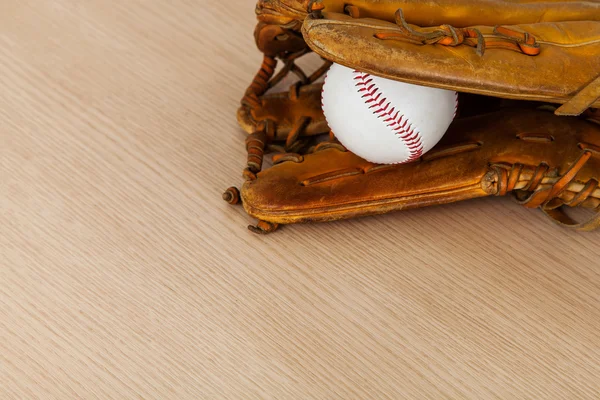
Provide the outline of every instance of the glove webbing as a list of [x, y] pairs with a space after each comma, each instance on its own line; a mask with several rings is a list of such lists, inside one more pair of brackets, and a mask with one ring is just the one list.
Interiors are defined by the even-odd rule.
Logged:
[[[562, 206], [567, 205], [571, 207], [580, 206], [587, 200], [597, 196], [600, 187], [600, 183], [595, 179], [591, 179], [582, 185], [574, 182], [577, 175], [593, 155], [593, 151], [582, 144], [584, 151], [578, 160], [571, 166], [567, 172], [557, 179], [548, 177], [550, 168], [547, 164], [543, 163], [537, 166], [531, 176], [523, 182], [524, 177], [523, 172], [527, 170], [529, 174], [534, 167], [517, 164], [510, 165], [502, 164], [495, 164], [491, 166], [494, 177], [496, 195], [501, 196], [516, 189], [516, 196], [519, 203], [529, 208], [541, 207], [542, 211], [556, 222], [571, 228], [586, 231], [600, 228], [600, 205], [594, 209], [595, 213], [589, 220], [582, 223], [578, 223], [570, 217], [562, 210]], [[567, 190], [576, 193], [570, 200], [562, 200], [559, 196]], [[548, 187], [539, 188], [543, 185], [548, 185], [551, 181], [555, 181]], [[490, 181], [489, 177], [486, 181]]]

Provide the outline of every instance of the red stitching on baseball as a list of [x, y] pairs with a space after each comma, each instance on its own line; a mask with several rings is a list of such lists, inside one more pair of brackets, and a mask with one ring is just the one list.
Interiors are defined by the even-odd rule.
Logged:
[[[373, 77], [369, 74], [354, 70], [355, 77], [353, 78], [359, 93], [365, 93], [360, 97], [366, 99], [365, 104], [369, 105], [369, 109], [373, 109], [373, 114], [380, 118], [386, 118], [382, 120], [405, 144], [409, 150], [411, 156], [404, 162], [410, 162], [419, 159], [423, 154], [423, 149], [422, 138], [418, 132], [404, 115], [399, 115], [401, 111], [396, 111], [395, 109], [383, 94], [379, 87], [375, 83], [369, 84], [373, 81]], [[455, 115], [458, 107], [458, 99], [457, 97], [455, 108]]]
[[453, 120], [456, 116], [458, 111], [459, 103], [459, 99], [458, 92], [455, 92], [455, 106], [453, 116]]

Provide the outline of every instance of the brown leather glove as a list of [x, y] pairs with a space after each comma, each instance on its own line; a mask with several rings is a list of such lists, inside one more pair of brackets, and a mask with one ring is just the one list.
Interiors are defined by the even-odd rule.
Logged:
[[[259, 22], [255, 33], [256, 43], [265, 56], [263, 64], [244, 97], [237, 119], [250, 134], [247, 141], [248, 159], [241, 199], [247, 212], [261, 221], [253, 230], [262, 233], [272, 231], [280, 224], [334, 220], [493, 195], [514, 194], [519, 204], [540, 209], [561, 224], [587, 231], [600, 226], [600, 116], [596, 108], [600, 108], [600, 2], [492, 0], [385, 1], [380, 0], [340, 1], [260, 0], [257, 7]], [[460, 114], [438, 145], [416, 162], [400, 165], [374, 165], [347, 151], [333, 139], [315, 146], [315, 137], [328, 131], [320, 106], [321, 85], [317, 82], [332, 62], [400, 81], [460, 91]], [[312, 50], [324, 58], [324, 65], [308, 76], [295, 62]], [[564, 206], [580, 206], [594, 210], [590, 219], [579, 224], [564, 213]], [[300, 78], [286, 93], [266, 93], [291, 72]], [[276, 152], [272, 167], [262, 170], [264, 151]], [[240, 199], [240, 192], [230, 187], [223, 197], [233, 204]], [[275, 75], [277, 60], [284, 65]]]

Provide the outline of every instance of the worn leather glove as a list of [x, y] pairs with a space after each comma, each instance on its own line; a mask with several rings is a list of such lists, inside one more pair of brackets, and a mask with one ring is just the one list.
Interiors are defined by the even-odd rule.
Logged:
[[[541, 209], [559, 224], [584, 230], [600, 228], [600, 115], [596, 108], [600, 108], [600, 1], [576, 1], [466, 0], [408, 1], [374, 0], [340, 1], [260, 0], [257, 7], [258, 25], [255, 34], [258, 47], [264, 54], [264, 62], [245, 95], [237, 119], [250, 134], [247, 141], [248, 161], [241, 193], [230, 187], [223, 197], [233, 204], [241, 199], [247, 212], [261, 221], [253, 231], [270, 232], [280, 224], [341, 219], [493, 195], [513, 194], [521, 205]], [[438, 145], [415, 162], [401, 165], [375, 165], [345, 150], [332, 135], [327, 142], [315, 144], [315, 137], [328, 131], [320, 105], [321, 83], [317, 83], [332, 62], [394, 80], [460, 91], [459, 115]], [[313, 50], [325, 60], [323, 66], [308, 76], [295, 61]], [[565, 206], [580, 206], [593, 210], [590, 219], [577, 223], [564, 212]], [[292, 72], [300, 79], [285, 93], [271, 93], [270, 89]], [[272, 167], [262, 170], [264, 152], [275, 152]], [[284, 64], [276, 74], [277, 59]]]

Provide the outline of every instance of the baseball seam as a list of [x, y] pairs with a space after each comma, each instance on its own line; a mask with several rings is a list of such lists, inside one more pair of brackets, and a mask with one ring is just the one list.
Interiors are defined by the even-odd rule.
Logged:
[[[411, 121], [391, 104], [387, 99], [380, 88], [376, 84], [373, 78], [370, 74], [356, 70], [354, 70], [354, 75], [355, 85], [368, 107], [373, 110], [373, 114], [382, 119], [386, 126], [391, 129], [394, 134], [404, 142], [408, 149], [410, 154], [408, 158], [402, 162], [411, 162], [417, 160], [423, 155], [424, 149], [421, 134], [413, 125]], [[456, 93], [455, 104], [454, 117], [456, 116], [458, 105], [458, 93]]]
[[374, 78], [369, 74], [354, 69], [354, 75], [355, 85], [368, 108], [372, 110], [373, 114], [382, 119], [384, 124], [391, 129], [394, 134], [404, 142], [408, 149], [410, 154], [404, 162], [409, 162], [417, 160], [423, 153], [423, 148], [422, 137], [407, 117], [394, 107], [374, 81]]

